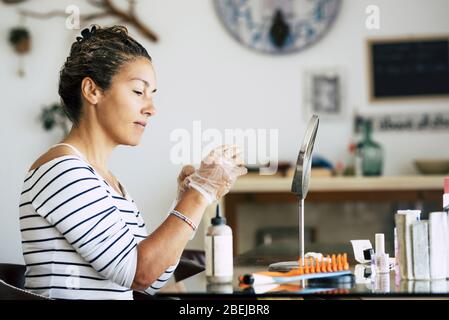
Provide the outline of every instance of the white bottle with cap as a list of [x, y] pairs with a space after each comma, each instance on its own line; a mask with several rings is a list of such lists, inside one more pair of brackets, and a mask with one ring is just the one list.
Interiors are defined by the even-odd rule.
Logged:
[[385, 254], [385, 243], [384, 234], [378, 233], [380, 234], [375, 234], [375, 247], [376, 267], [376, 271], [378, 274], [389, 273], [389, 254]]
[[205, 240], [206, 275], [206, 278], [209, 283], [227, 283], [232, 282], [233, 274], [233, 251], [232, 230], [226, 223], [226, 219], [220, 215], [219, 205], [217, 205], [215, 217], [211, 219], [211, 224], [208, 228]]

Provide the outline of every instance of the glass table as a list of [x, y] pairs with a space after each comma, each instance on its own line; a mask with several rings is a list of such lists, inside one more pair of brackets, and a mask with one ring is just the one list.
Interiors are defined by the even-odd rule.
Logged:
[[243, 298], [278, 297], [285, 296], [302, 298], [322, 297], [326, 298], [365, 297], [440, 297], [449, 298], [449, 281], [445, 280], [421, 281], [413, 281], [401, 280], [397, 272], [393, 270], [389, 273], [371, 276], [369, 268], [363, 265], [355, 265], [353, 260], [349, 260], [352, 274], [351, 281], [336, 282], [316, 281], [305, 281], [280, 285], [276, 284], [252, 286], [243, 286], [239, 284], [239, 276], [259, 271], [266, 271], [270, 263], [282, 261], [295, 260], [292, 255], [289, 260], [285, 254], [279, 257], [264, 253], [276, 251], [271, 247], [269, 252], [266, 248], [258, 248], [234, 258], [234, 275], [233, 282], [228, 284], [209, 284], [204, 271], [176, 283], [167, 284], [157, 295], [162, 296], [191, 297], [218, 297]]

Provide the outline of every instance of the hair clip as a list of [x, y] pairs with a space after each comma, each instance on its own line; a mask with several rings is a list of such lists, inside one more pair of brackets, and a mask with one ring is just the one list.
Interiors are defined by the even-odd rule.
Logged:
[[96, 26], [92, 26], [91, 30], [88, 29], [90, 28], [86, 28], [81, 31], [81, 37], [76, 37], [76, 39], [78, 42], [89, 39], [90, 38], [94, 35], [97, 29]]

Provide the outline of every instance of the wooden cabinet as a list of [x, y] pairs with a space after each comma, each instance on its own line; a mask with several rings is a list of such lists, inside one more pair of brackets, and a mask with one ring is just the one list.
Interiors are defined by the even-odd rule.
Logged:
[[[382, 177], [313, 177], [310, 182], [309, 192], [305, 202], [347, 202], [354, 201], [377, 202], [415, 202], [428, 201], [437, 203], [442, 202], [444, 176], [386, 176]], [[238, 254], [238, 235], [241, 230], [237, 222], [239, 204], [248, 202], [267, 203], [273, 203], [298, 202], [298, 198], [290, 192], [292, 177], [268, 176], [244, 176], [238, 180], [231, 190], [222, 200], [227, 220], [233, 230], [234, 238], [234, 252]]]

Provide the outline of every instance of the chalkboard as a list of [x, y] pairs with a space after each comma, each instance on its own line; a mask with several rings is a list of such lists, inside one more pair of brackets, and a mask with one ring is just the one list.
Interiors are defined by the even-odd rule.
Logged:
[[449, 36], [444, 37], [420, 39], [386, 40], [374, 40], [368, 41], [370, 89], [371, 93], [371, 99], [424, 97], [449, 95]]

